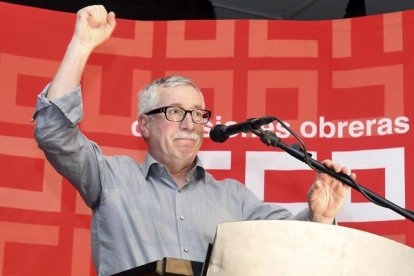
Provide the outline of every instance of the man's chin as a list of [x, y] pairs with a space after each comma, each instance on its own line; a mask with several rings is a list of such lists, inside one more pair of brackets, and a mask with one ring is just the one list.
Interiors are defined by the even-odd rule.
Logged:
[[177, 151], [184, 157], [195, 157], [200, 147], [199, 141], [193, 140], [177, 139], [179, 140], [175, 140], [174, 145]]
[[176, 148], [180, 155], [184, 158], [191, 157], [196, 155], [196, 151], [194, 147], [178, 147]]

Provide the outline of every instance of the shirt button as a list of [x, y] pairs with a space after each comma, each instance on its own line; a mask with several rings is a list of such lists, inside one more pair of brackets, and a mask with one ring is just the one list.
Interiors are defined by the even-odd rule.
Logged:
[[184, 220], [185, 218], [182, 214], [180, 217], [180, 220]]
[[188, 248], [184, 248], [184, 252], [189, 252], [189, 249]]
[[181, 193], [182, 191], [182, 189], [178, 189], [178, 192]]

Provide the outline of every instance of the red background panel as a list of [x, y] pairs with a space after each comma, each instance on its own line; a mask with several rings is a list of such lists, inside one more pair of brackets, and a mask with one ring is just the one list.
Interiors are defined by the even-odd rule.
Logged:
[[[83, 132], [102, 147], [107, 154], [130, 154], [141, 162], [147, 145], [132, 131], [137, 113], [137, 91], [151, 79], [170, 74], [179, 74], [192, 77], [204, 92], [207, 107], [213, 110], [213, 116], [205, 132], [215, 125], [243, 121], [247, 118], [269, 115], [277, 116], [288, 123], [305, 141], [309, 150], [317, 153], [318, 160], [330, 158], [339, 152], [348, 152], [356, 155], [358, 151], [402, 149], [401, 167], [387, 167], [369, 166], [377, 160], [366, 158], [365, 168], [352, 168], [358, 175], [358, 182], [382, 196], [391, 191], [403, 198], [405, 207], [414, 211], [414, 140], [412, 126], [414, 115], [414, 61], [411, 56], [414, 45], [414, 11], [335, 21], [226, 20], [208, 21], [170, 21], [144, 22], [118, 19], [117, 28], [110, 39], [98, 48], [89, 59], [83, 79], [85, 117], [81, 125]], [[51, 80], [74, 29], [75, 15], [9, 4], [0, 2], [0, 78], [3, 90], [0, 105], [0, 196], [3, 200], [0, 204], [0, 273], [6, 275], [95, 275], [92, 264], [89, 240], [90, 214], [71, 185], [55, 173], [41, 154], [33, 139], [34, 124], [30, 122], [37, 94]], [[257, 180], [248, 183], [256, 190], [264, 190], [263, 198], [266, 202], [293, 203], [306, 201], [306, 193], [315, 173], [303, 169], [303, 163], [292, 161], [293, 169], [278, 168], [286, 164], [273, 164], [262, 171]], [[368, 214], [363, 222], [357, 218], [364, 209], [352, 209], [359, 204], [368, 204], [366, 199], [356, 191], [351, 191], [348, 212], [339, 220], [339, 224], [384, 236], [414, 247], [414, 223], [400, 217], [389, 219]], [[231, 177], [245, 183], [252, 169], [246, 165], [250, 152], [278, 152], [282, 150], [267, 147], [251, 135], [239, 135], [222, 144], [216, 144], [206, 138], [201, 150], [229, 152], [229, 168], [209, 170], [219, 179]], [[386, 135], [377, 133], [378, 125], [374, 124], [368, 133], [366, 122], [390, 121]], [[358, 121], [362, 122], [362, 135], [351, 137], [348, 127]], [[398, 183], [386, 177], [396, 171], [404, 172]], [[314, 134], [304, 137], [303, 124], [313, 128]], [[395, 125], [396, 117], [404, 117], [405, 127]], [[289, 135], [284, 141], [289, 144], [297, 142]], [[343, 133], [339, 132], [339, 124], [344, 124]]]

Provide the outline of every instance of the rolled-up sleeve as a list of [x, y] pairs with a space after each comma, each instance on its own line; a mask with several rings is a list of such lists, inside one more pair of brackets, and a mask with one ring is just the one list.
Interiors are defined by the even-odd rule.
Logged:
[[99, 201], [101, 190], [99, 167], [99, 163], [105, 163], [104, 158], [98, 146], [94, 143], [86, 138], [84, 134], [79, 130], [78, 125], [82, 118], [83, 114], [83, 107], [80, 87], [61, 97], [53, 100], [46, 99], [49, 84], [38, 96], [35, 111], [33, 117], [36, 121], [35, 134], [35, 138], [39, 146], [44, 152], [48, 160], [60, 174], [67, 178], [75, 187], [80, 193], [87, 205], [93, 208]]
[[81, 120], [83, 116], [83, 104], [81, 94], [81, 90], [80, 85], [73, 91], [60, 98], [58, 98], [52, 101], [46, 98], [47, 94], [50, 85], [49, 83], [42, 91], [38, 96], [34, 114], [32, 119], [36, 120], [39, 113], [44, 109], [54, 104], [59, 110], [67, 119], [67, 125], [70, 127], [75, 127]]

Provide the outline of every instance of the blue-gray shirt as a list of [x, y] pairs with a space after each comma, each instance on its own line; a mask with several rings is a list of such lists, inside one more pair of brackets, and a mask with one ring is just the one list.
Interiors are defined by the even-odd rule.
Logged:
[[34, 117], [37, 121], [35, 132], [35, 138], [51, 164], [74, 185], [93, 212], [91, 229], [92, 249], [96, 270], [99, 275], [109, 275], [167, 257], [178, 258], [204, 262], [208, 244], [213, 242], [217, 224], [225, 222], [264, 219], [295, 219], [308, 220], [307, 209], [293, 218], [290, 212], [277, 205], [265, 204], [243, 185], [237, 181], [232, 179], [217, 181], [206, 171], [198, 157], [196, 164], [187, 177], [188, 183], [180, 189], [165, 167], [148, 154], [144, 163], [138, 164], [132, 158], [125, 156], [104, 156], [97, 144], [89, 140], [82, 134], [77, 126], [83, 115], [81, 92], [80, 88], [58, 99], [50, 101], [45, 97], [48, 87], [39, 95]]

